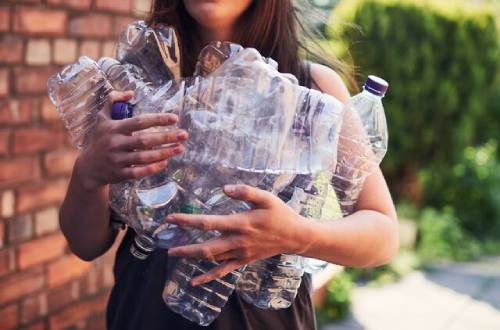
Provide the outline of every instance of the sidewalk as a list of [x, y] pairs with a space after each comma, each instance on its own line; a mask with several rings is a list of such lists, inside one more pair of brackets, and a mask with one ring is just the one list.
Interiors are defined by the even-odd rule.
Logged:
[[442, 265], [434, 267], [429, 271], [416, 271], [411, 273], [399, 282], [377, 288], [367, 287], [358, 287], [354, 293], [353, 313], [349, 319], [341, 323], [327, 326], [322, 330], [357, 330], [361, 329], [372, 330], [500, 330], [500, 258], [492, 258], [479, 262], [471, 263]]

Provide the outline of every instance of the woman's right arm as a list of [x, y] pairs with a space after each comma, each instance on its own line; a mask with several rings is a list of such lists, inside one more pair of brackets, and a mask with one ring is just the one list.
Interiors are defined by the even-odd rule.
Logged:
[[[135, 179], [151, 175], [165, 169], [168, 159], [183, 152], [183, 147], [181, 143], [187, 139], [187, 133], [182, 130], [171, 130], [159, 132], [145, 132], [135, 135], [131, 133], [153, 127], [174, 125], [178, 118], [172, 114], [149, 114], [118, 121], [112, 121], [103, 110], [99, 115], [95, 129], [89, 142], [76, 160], [66, 196], [60, 209], [60, 227], [69, 244], [70, 250], [84, 260], [90, 261], [106, 252], [113, 243], [117, 233], [110, 225], [110, 215], [108, 203], [108, 185], [130, 179]], [[134, 93], [113, 92], [109, 95], [106, 107], [109, 114], [112, 103], [119, 101], [128, 101]]]

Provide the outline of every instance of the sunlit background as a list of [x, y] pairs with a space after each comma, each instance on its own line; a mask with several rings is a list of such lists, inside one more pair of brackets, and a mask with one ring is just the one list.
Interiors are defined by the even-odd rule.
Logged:
[[[316, 288], [314, 296], [319, 324], [324, 329], [425, 330], [500, 330], [500, 153], [498, 144], [500, 133], [500, 39], [500, 0], [434, 0], [310, 0], [316, 11], [303, 19], [314, 24], [326, 39], [319, 41], [329, 52], [356, 67], [359, 87], [368, 74], [377, 74], [392, 84], [384, 102], [389, 126], [390, 146], [383, 167], [400, 215], [401, 251], [392, 264], [375, 269], [357, 270], [332, 267], [315, 278]], [[82, 55], [93, 57], [113, 56], [116, 37], [125, 25], [145, 14], [149, 8], [149, 0], [0, 0], [0, 329], [105, 329], [104, 310], [113, 280], [112, 267], [114, 250], [93, 263], [82, 262], [71, 254], [58, 228], [57, 215], [76, 154], [46, 94], [46, 78]]]
[[384, 102], [389, 127], [390, 147], [382, 166], [397, 206], [401, 231], [401, 251], [392, 264], [380, 268], [363, 270], [345, 269], [336, 274], [330, 282], [318, 309], [318, 319], [325, 329], [492, 329], [500, 329], [500, 203], [500, 156], [498, 143], [500, 134], [500, 46], [498, 29], [500, 25], [500, 1], [345, 0], [341, 1], [312, 0], [328, 18], [324, 25], [319, 18], [317, 25], [328, 40], [324, 43], [335, 55], [356, 66], [359, 84], [370, 74], [380, 75], [392, 84]]

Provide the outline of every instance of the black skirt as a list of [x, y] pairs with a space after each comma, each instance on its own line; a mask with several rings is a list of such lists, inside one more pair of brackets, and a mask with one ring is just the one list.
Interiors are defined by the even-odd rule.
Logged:
[[169, 258], [165, 250], [157, 250], [145, 260], [136, 259], [130, 254], [129, 249], [133, 241], [135, 233], [129, 228], [117, 252], [114, 268], [115, 284], [112, 289], [107, 308], [107, 328], [114, 330], [139, 329], [143, 330], [192, 329], [215, 329], [219, 330], [238, 329], [258, 330], [263, 329], [283, 330], [304, 329], [315, 329], [315, 323], [314, 312], [310, 295], [312, 286], [309, 274], [304, 275], [297, 297], [290, 308], [279, 310], [262, 310], [242, 300], [235, 291], [216, 320], [207, 327], [200, 326], [171, 311], [165, 304], [162, 298], [162, 293], [168, 268]]

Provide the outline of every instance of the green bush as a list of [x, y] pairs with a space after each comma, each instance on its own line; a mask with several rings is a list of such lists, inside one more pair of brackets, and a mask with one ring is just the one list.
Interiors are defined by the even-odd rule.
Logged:
[[328, 286], [327, 291], [326, 299], [322, 307], [317, 312], [319, 322], [322, 323], [329, 321], [338, 321], [343, 319], [350, 313], [352, 302], [351, 295], [354, 288], [354, 284], [349, 274], [345, 272], [340, 272], [332, 279]]
[[500, 164], [498, 160], [498, 143], [492, 140], [482, 146], [478, 147], [467, 147], [463, 152], [457, 164], [451, 167], [429, 169], [422, 172], [422, 179], [425, 189], [425, 204], [437, 207], [444, 205], [449, 206], [454, 209], [458, 223], [466, 232], [481, 240], [500, 239]]
[[495, 76], [499, 69], [499, 36], [494, 12], [487, 7], [479, 9], [470, 7], [459, 1], [387, 0], [343, 0], [333, 13], [329, 35], [332, 40], [345, 42], [344, 49], [349, 49], [350, 56], [345, 52], [340, 55], [345, 59], [351, 60], [359, 69], [363, 80], [367, 74], [375, 74], [386, 78], [391, 84], [385, 103], [390, 135], [389, 151], [383, 165], [389, 183], [402, 199], [409, 190], [408, 186], [397, 186], [405, 177], [416, 178], [419, 170], [437, 165], [441, 167], [454, 165], [466, 146], [498, 134], [498, 128], [488, 111], [488, 103], [494, 84]]
[[460, 226], [459, 221], [451, 208], [446, 208], [440, 212], [434, 209], [429, 208], [422, 211], [419, 223], [419, 235], [420, 237], [417, 250], [419, 254], [424, 260], [429, 261], [449, 260], [449, 259], [461, 261], [470, 260], [478, 257], [481, 251], [478, 242], [472, 237], [462, 230]]

